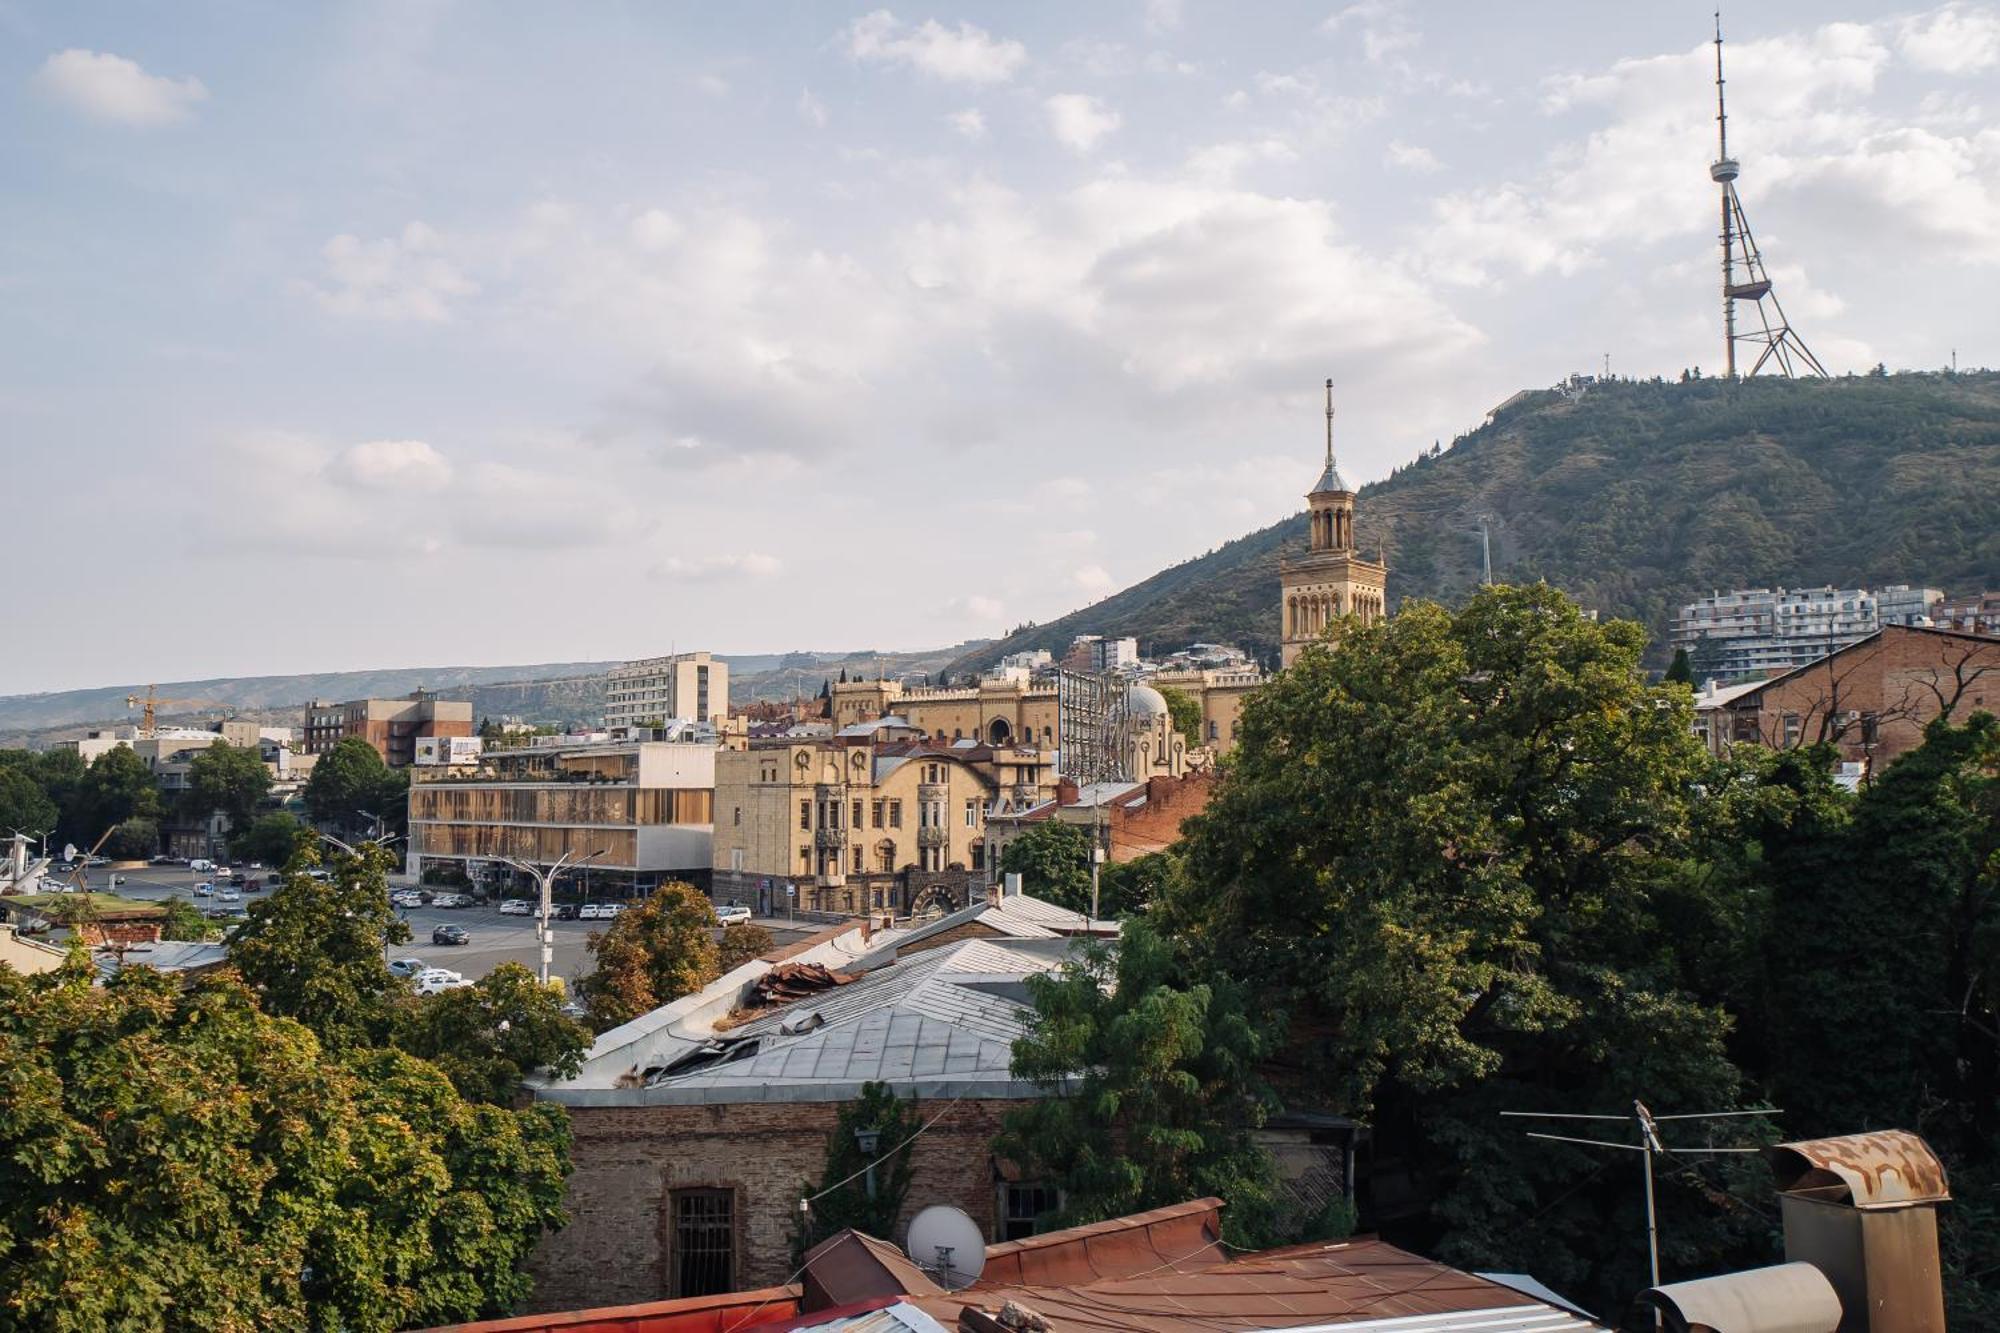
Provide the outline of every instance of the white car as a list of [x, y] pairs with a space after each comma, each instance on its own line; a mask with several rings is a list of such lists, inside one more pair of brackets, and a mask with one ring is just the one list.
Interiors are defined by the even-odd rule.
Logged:
[[400, 908], [417, 908], [422, 906], [422, 898], [416, 891], [400, 890], [391, 894], [390, 899], [392, 906]]
[[233, 888], [224, 888], [217, 896], [218, 902], [231, 903], [241, 901], [241, 895], [239, 891]]
[[725, 925], [749, 923], [752, 919], [752, 912], [747, 906], [734, 902], [715, 906], [714, 911], [718, 923]]
[[193, 889], [194, 896], [212, 896], [214, 892], [214, 887], [212, 883], [208, 882], [200, 882], [195, 885]]
[[593, 920], [600, 919], [605, 915], [602, 905], [594, 903], [584, 903], [577, 910], [576, 917], [580, 920]]
[[415, 986], [415, 994], [422, 996], [436, 995], [444, 991], [468, 987], [474, 984], [457, 974], [438, 969], [425, 972], [418, 977]]
[[621, 903], [608, 903], [599, 905], [599, 919], [612, 919], [622, 914], [626, 910], [626, 905]]
[[516, 898], [503, 901], [498, 908], [500, 914], [529, 916], [535, 914], [528, 900]]

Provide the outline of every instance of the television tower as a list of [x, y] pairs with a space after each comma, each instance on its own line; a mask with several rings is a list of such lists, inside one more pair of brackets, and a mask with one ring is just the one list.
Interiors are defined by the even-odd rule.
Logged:
[[[1727, 150], [1722, 45], [1718, 10], [1715, 20], [1718, 156], [1710, 168], [1711, 179], [1720, 186], [1722, 266], [1726, 375], [1733, 380], [1737, 374], [1737, 344], [1761, 347], [1746, 376], [1754, 376], [1771, 363], [1788, 379], [1809, 373], [1825, 379], [1828, 373], [1787, 321], [1748, 224], [1735, 185], [1741, 166]], [[1736, 304], [1740, 300], [1754, 304], [1760, 329], [1738, 333]]]

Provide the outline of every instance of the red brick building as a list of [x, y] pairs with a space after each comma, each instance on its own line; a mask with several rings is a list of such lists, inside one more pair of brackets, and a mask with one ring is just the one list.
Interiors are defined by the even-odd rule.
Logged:
[[402, 699], [364, 699], [338, 703], [315, 701], [307, 706], [302, 734], [302, 752], [317, 755], [329, 751], [342, 739], [353, 735], [367, 741], [390, 767], [407, 767], [414, 763], [416, 742], [419, 737], [470, 737], [474, 730], [473, 710], [470, 701], [441, 699], [433, 692], [419, 690]]
[[1730, 741], [1784, 749], [1830, 741], [1838, 746], [1843, 760], [1878, 768], [1920, 744], [1924, 727], [1943, 711], [1962, 721], [1977, 711], [2000, 712], [2000, 638], [1935, 628], [1889, 626], [1810, 665], [1800, 667], [1733, 696], [1724, 707]]

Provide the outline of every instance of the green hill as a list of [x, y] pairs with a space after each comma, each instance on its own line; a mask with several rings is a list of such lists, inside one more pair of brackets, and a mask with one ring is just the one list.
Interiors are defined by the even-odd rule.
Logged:
[[[2000, 586], [2000, 373], [1854, 376], [1831, 381], [1633, 381], [1594, 385], [1573, 398], [1548, 390], [1517, 396], [1483, 426], [1361, 491], [1356, 522], [1360, 546], [1390, 562], [1389, 598], [1460, 599], [1480, 578], [1480, 521], [1489, 523], [1497, 581], [1549, 580], [1603, 615], [1639, 619], [1654, 631], [1663, 663], [1665, 630], [1674, 606], [1712, 590], [1746, 586], [1925, 584], [1956, 594]], [[1149, 656], [1200, 641], [1234, 642], [1271, 662], [1277, 654], [1278, 561], [1281, 549], [1303, 550], [1306, 525], [1294, 515], [1052, 622], [1024, 628], [951, 664], [958, 673], [985, 666], [1002, 654], [1037, 647], [1060, 652], [1077, 632], [1137, 636]], [[1300, 458], [1301, 489], [1313, 479], [1314, 459]]]

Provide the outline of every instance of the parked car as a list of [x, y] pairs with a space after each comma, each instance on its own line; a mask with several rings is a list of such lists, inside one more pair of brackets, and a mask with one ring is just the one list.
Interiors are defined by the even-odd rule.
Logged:
[[431, 937], [433, 945], [464, 945], [469, 943], [469, 935], [463, 927], [452, 924], [440, 924], [433, 929]]
[[165, 855], [156, 855], [148, 859], [147, 864], [156, 866], [163, 865], [169, 865], [173, 863], [173, 859]]
[[579, 905], [572, 903], [560, 903], [554, 905], [554, 917], [558, 920], [573, 920], [578, 919], [580, 910]]
[[415, 988], [416, 994], [424, 996], [434, 995], [447, 990], [467, 987], [473, 984], [454, 973], [433, 972], [424, 973], [417, 981]]
[[529, 901], [525, 899], [514, 898], [505, 900], [500, 904], [499, 909], [500, 914], [529, 916], [534, 914]]
[[603, 915], [603, 905], [595, 903], [583, 903], [576, 909], [576, 919], [585, 920], [594, 920], [601, 919]]
[[599, 912], [600, 919], [612, 919], [624, 913], [627, 909], [627, 905], [623, 903], [600, 903]]
[[404, 978], [414, 978], [429, 970], [424, 960], [413, 957], [392, 960], [386, 967], [392, 976]]
[[214, 884], [205, 881], [196, 884], [193, 889], [194, 896], [206, 897], [214, 895]]
[[722, 925], [747, 924], [752, 920], [752, 912], [748, 906], [733, 901], [717, 906], [714, 910], [717, 921]]
[[423, 901], [420, 895], [412, 891], [406, 890], [399, 890], [389, 895], [392, 906], [405, 909], [416, 908], [423, 905]]

